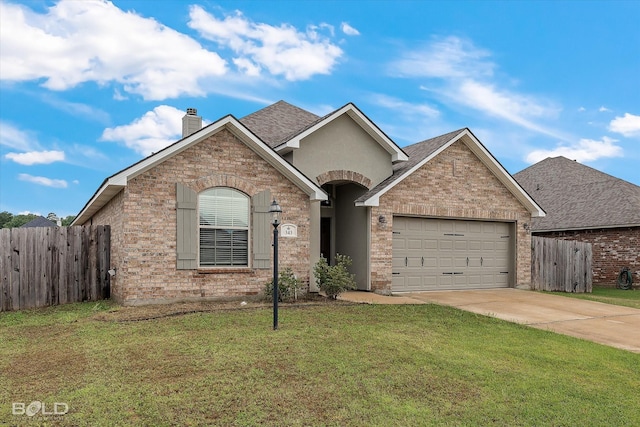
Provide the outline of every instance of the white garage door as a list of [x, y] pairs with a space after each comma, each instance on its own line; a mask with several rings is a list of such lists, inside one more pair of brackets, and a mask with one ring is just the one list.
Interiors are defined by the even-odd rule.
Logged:
[[510, 282], [511, 248], [510, 224], [499, 222], [460, 220], [401, 217], [393, 217], [393, 270], [392, 290], [396, 292], [434, 290], [495, 288], [508, 287]]

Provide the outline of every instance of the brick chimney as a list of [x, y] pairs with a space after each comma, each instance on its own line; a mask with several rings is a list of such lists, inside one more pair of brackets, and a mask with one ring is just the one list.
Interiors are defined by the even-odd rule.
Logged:
[[197, 109], [193, 108], [187, 108], [186, 113], [182, 120], [182, 138], [186, 137], [198, 131], [202, 128], [202, 118], [197, 115]]

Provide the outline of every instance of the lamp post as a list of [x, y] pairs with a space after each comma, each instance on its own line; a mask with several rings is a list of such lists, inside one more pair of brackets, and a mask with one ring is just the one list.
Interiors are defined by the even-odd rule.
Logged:
[[278, 300], [279, 298], [278, 291], [278, 227], [280, 224], [280, 215], [282, 212], [280, 205], [274, 200], [270, 206], [269, 211], [272, 217], [272, 224], [274, 228], [273, 235], [274, 258], [273, 279], [273, 329], [278, 330]]

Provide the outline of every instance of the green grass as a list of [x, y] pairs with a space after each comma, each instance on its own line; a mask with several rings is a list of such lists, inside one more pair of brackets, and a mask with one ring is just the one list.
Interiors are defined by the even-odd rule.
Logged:
[[[272, 313], [269, 307], [197, 313], [131, 322], [112, 321], [106, 311], [119, 309], [108, 303], [90, 303], [0, 315], [0, 425], [154, 426], [238, 425], [361, 426], [422, 425], [449, 426], [640, 426], [638, 398], [640, 387], [640, 355], [447, 307], [432, 305], [361, 305], [325, 304], [303, 307], [280, 306], [280, 331], [271, 330]], [[11, 402], [67, 402], [70, 412], [60, 417], [11, 415]]]
[[609, 287], [593, 287], [592, 293], [553, 293], [558, 295], [600, 302], [617, 305], [625, 306], [640, 309], [640, 290], [625, 290]]

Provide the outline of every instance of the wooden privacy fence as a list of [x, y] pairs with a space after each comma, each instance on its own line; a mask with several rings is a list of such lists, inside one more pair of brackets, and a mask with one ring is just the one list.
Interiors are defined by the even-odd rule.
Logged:
[[78, 227], [47, 227], [0, 229], [0, 311], [6, 311], [109, 298], [110, 226], [93, 226]]
[[551, 291], [576, 292], [580, 293], [587, 292], [592, 292], [592, 248], [590, 243], [567, 240], [562, 240], [532, 236], [532, 289], [536, 290]]

